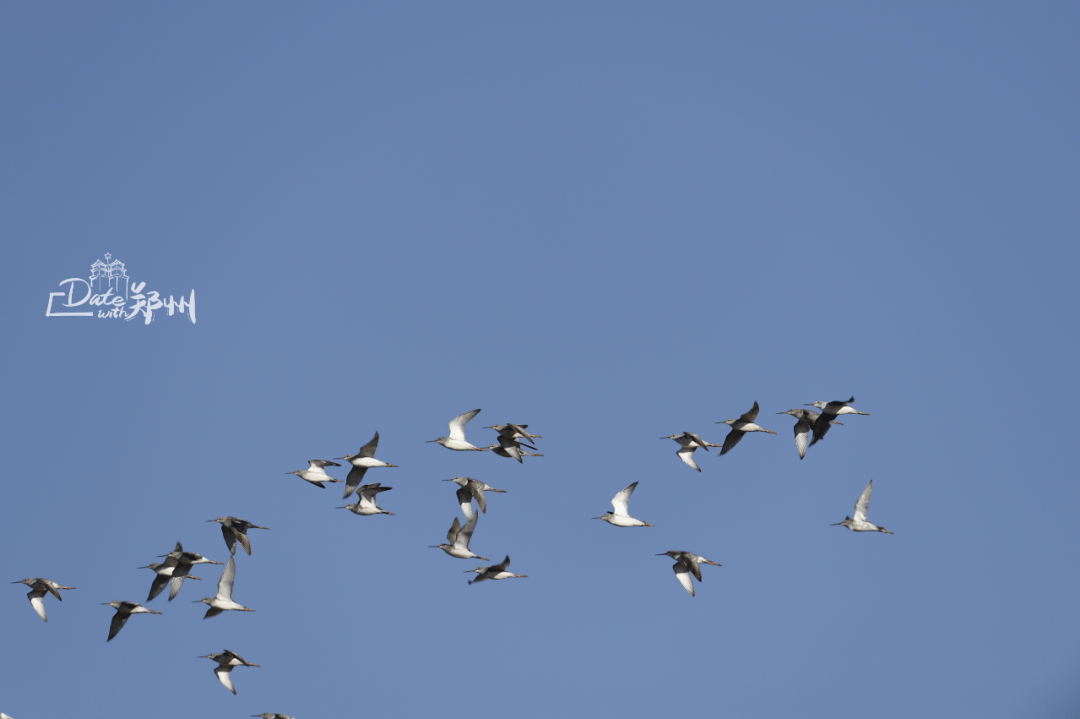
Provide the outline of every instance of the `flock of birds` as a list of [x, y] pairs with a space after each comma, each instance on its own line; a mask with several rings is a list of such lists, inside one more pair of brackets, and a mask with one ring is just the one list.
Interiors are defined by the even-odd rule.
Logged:
[[[523, 463], [523, 457], [542, 457], [531, 442], [544, 437], [527, 432], [528, 424], [495, 425], [484, 428], [498, 431], [498, 442], [479, 448], [465, 439], [465, 426], [482, 410], [478, 409], [459, 415], [449, 422], [449, 436], [428, 441], [456, 451], [488, 451]], [[444, 481], [457, 483], [456, 498], [465, 518], [464, 526], [456, 516], [447, 534], [447, 543], [432, 546], [455, 558], [489, 560], [472, 552], [469, 545], [481, 513], [487, 513], [487, 492], [506, 493], [476, 479], [458, 476]], [[269, 529], [236, 517], [228, 516], [205, 521], [219, 523], [230, 555], [218, 583], [216, 596], [196, 600], [208, 605], [204, 620], [227, 611], [254, 612], [232, 599], [236, 573], [236, 548], [238, 543], [250, 557], [252, 552], [248, 529]], [[376, 459], [379, 432], [355, 454], [337, 458], [351, 464], [345, 483], [344, 500], [356, 493], [356, 502], [340, 507], [359, 515], [394, 514], [378, 507], [377, 496], [393, 488], [376, 483], [361, 484], [369, 469], [399, 466]], [[794, 436], [800, 459], [805, 458], [808, 448], [824, 438], [838, 416], [850, 414], [869, 415], [852, 407], [853, 397], [846, 401], [816, 402], [808, 405], [821, 410], [792, 409], [777, 413], [795, 416]], [[147, 599], [148, 603], [170, 586], [169, 601], [176, 599], [186, 579], [201, 580], [189, 572], [198, 564], [224, 564], [186, 550], [179, 541], [172, 552], [160, 556], [164, 561], [143, 566], [156, 572]], [[685, 432], [661, 438], [674, 440], [681, 446], [676, 454], [687, 465], [701, 472], [693, 456], [696, 450], [721, 447], [720, 456], [732, 450], [748, 432], [777, 433], [755, 424], [760, 409], [756, 401], [751, 409], [740, 417], [717, 422], [732, 427], [721, 446], [704, 440], [697, 433]], [[674, 558], [673, 570], [680, 584], [692, 597], [696, 593], [691, 576], [702, 582], [701, 564], [721, 565], [691, 551], [671, 550], [656, 555]], [[634, 482], [617, 493], [611, 501], [613, 509], [597, 518], [617, 527], [650, 527], [655, 526], [629, 515], [628, 503], [639, 482]], [[62, 602], [60, 591], [76, 589], [41, 577], [16, 581], [31, 588], [27, 595], [35, 612], [47, 623], [45, 596], [50, 594]], [[871, 479], [855, 505], [854, 516], [832, 525], [858, 532], [893, 533], [866, 520], [874, 483]], [[258, 667], [231, 650], [201, 656], [217, 662], [213, 672], [224, 687], [236, 695], [230, 672], [237, 666]], [[102, 603], [115, 608], [106, 642], [115, 638], [133, 614], [162, 614], [129, 600]], [[307, 469], [289, 472], [320, 488], [343, 481], [330, 476], [325, 468], [343, 466], [331, 460], [311, 459]], [[502, 562], [465, 571], [477, 574], [469, 583], [529, 576], [507, 571], [511, 561], [508, 554]], [[267, 719], [293, 719], [282, 713], [265, 713], [251, 716]], [[13, 719], [1, 712], [0, 719]]]

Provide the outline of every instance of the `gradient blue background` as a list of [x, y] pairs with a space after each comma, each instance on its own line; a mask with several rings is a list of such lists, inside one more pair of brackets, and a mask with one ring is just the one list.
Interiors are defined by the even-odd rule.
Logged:
[[[1074, 3], [399, 3], [259, 3], [6, 3], [0, 10], [0, 228], [5, 244], [2, 553], [0, 709], [20, 719], [86, 715], [224, 718], [279, 711], [304, 719], [359, 716], [655, 716], [822, 717], [850, 711], [879, 716], [1075, 717], [1080, 712], [1076, 509], [1078, 96], [1080, 11]], [[111, 599], [144, 601], [153, 575], [144, 566], [176, 543], [223, 562], [228, 554], [213, 517], [232, 514], [272, 528], [251, 533], [254, 556], [239, 555], [235, 599], [257, 611], [205, 620], [193, 600], [213, 594], [219, 568], [200, 568], [176, 601], [148, 603], [164, 616], [137, 616], [107, 645]], [[163, 295], [196, 292], [198, 322], [45, 318], [48, 294], [108, 253]], [[342, 484], [322, 491], [283, 473], [354, 451], [379, 430], [379, 458], [401, 465], [367, 474], [395, 488], [379, 501], [397, 516], [358, 517], [339, 510]], [[472, 475], [500, 488], [474, 535], [472, 549], [530, 578], [469, 586], [464, 571], [477, 564], [434, 551], [458, 511], [447, 476]], [[487, 445], [492, 423], [529, 423], [545, 456], [520, 464], [485, 453], [455, 453], [431, 444], [454, 415], [480, 406], [467, 437]], [[784, 409], [853, 395], [869, 417], [851, 417], [799, 462]], [[716, 443], [756, 399], [771, 435], [749, 435], [729, 456], [699, 455], [701, 475], [680, 464], [664, 435], [689, 429]], [[77, 586], [40, 621], [14, 581], [29, 575]], [[673, 577], [666, 549], [687, 549], [716, 560], [692, 599]], [[618, 529], [593, 520], [629, 482], [640, 481], [630, 509], [655, 529]], [[876, 489], [869, 516], [896, 536], [855, 534], [837, 527], [871, 477]], [[234, 670], [235, 698], [217, 683], [205, 654], [228, 647], [262, 668]]]

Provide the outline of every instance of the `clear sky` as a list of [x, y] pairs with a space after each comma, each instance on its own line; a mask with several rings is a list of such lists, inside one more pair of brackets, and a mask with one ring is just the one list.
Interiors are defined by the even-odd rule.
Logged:
[[[84, 716], [224, 719], [278, 711], [303, 719], [362, 716], [652, 716], [821, 717], [852, 711], [880, 717], [1073, 717], [1080, 713], [1075, 440], [1080, 123], [1077, 4], [980, 2], [13, 3], [0, 6], [0, 234], [4, 239], [4, 371], [0, 709], [19, 719]], [[197, 322], [158, 309], [153, 320], [45, 316], [49, 296], [107, 254], [162, 297], [195, 295]], [[221, 562], [229, 557], [214, 516], [251, 519], [253, 555], [238, 554], [235, 599], [257, 611], [201, 619], [221, 568], [199, 567], [176, 601], [145, 601], [153, 574], [142, 568], [176, 543]], [[369, 471], [391, 516], [360, 517], [340, 510], [342, 484], [320, 490], [285, 472], [355, 451], [379, 430], [379, 458], [401, 467]], [[473, 562], [434, 551], [457, 514], [451, 476], [474, 476], [496, 487], [471, 548], [529, 578], [467, 585]], [[528, 423], [544, 456], [521, 464], [486, 453], [454, 453], [432, 443], [454, 415], [480, 407], [466, 435], [478, 445], [495, 441], [490, 423]], [[860, 411], [799, 461], [785, 409], [854, 395]], [[728, 456], [698, 452], [700, 475], [679, 462], [668, 434], [690, 430], [716, 443], [756, 400], [769, 434], [748, 435]], [[716, 561], [690, 598], [658, 552], [685, 548]], [[15, 580], [40, 575], [74, 587], [39, 620]], [[869, 517], [896, 534], [855, 534], [838, 526], [870, 478], [876, 485]], [[656, 527], [622, 530], [593, 519], [633, 480], [632, 513]], [[237, 697], [216, 682], [207, 654], [227, 647], [262, 667], [233, 671]], [[140, 601], [165, 614], [135, 616], [113, 642], [105, 642], [116, 599]]]

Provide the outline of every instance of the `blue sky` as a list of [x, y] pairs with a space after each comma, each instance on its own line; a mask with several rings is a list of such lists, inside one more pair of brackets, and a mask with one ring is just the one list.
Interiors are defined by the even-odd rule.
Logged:
[[[2, 504], [4, 581], [41, 576], [77, 587], [40, 622], [17, 584], [3, 593], [0, 710], [20, 719], [109, 710], [115, 717], [398, 716], [824, 716], [851, 709], [880, 716], [1070, 717], [1078, 711], [1074, 446], [1078, 159], [1077, 8], [1070, 3], [842, 3], [246, 4], [12, 4], [0, 8], [1, 235], [6, 239], [4, 433], [9, 475]], [[206, 619], [192, 601], [213, 594], [219, 568], [202, 568], [173, 603], [159, 598], [106, 645], [112, 599], [145, 600], [152, 574], [139, 568], [182, 543], [218, 562], [228, 557], [214, 516], [251, 519], [253, 556], [238, 555], [235, 599], [257, 611]], [[197, 323], [159, 312], [153, 322], [44, 316], [49, 293], [109, 253], [151, 291], [196, 297]], [[322, 491], [284, 473], [356, 450], [378, 430], [380, 458], [401, 466], [367, 474], [394, 489], [379, 500], [395, 517], [341, 513], [341, 484]], [[447, 477], [470, 475], [509, 492], [490, 499], [471, 547], [529, 579], [467, 585], [470, 562], [434, 551], [458, 511]], [[468, 438], [491, 443], [490, 423], [529, 423], [545, 456], [520, 464], [485, 453], [454, 453], [431, 443], [454, 415], [479, 407]], [[854, 395], [860, 410], [799, 462], [785, 409]], [[689, 430], [717, 443], [755, 400], [772, 435], [750, 435], [724, 458], [698, 453], [700, 475], [679, 462], [667, 434]], [[691, 550], [716, 561], [691, 599], [673, 577], [667, 549]], [[870, 478], [876, 482], [870, 517], [896, 535], [854, 534], [837, 527]], [[618, 490], [636, 480], [631, 512], [656, 528], [620, 529], [595, 521]], [[220, 687], [204, 655], [227, 647], [262, 667], [233, 671], [237, 697]]]

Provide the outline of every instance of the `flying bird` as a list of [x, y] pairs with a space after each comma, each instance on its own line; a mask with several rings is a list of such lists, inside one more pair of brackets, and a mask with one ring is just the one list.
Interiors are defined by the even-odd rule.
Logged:
[[523, 440], [527, 442], [539, 438], [544, 438], [540, 435], [528, 433], [526, 430], [529, 425], [521, 424], [509, 424], [505, 425], [494, 425], [484, 428], [496, 430], [501, 435], [506, 434], [509, 438]]
[[505, 571], [511, 562], [508, 554], [502, 563], [488, 567], [479, 567], [475, 569], [466, 571], [465, 573], [475, 572], [479, 575], [474, 579], [467, 582], [471, 584], [489, 579], [494, 580], [499, 580], [507, 578], [525, 578], [529, 575], [519, 575]]
[[465, 516], [468, 520], [473, 516], [472, 501], [475, 498], [478, 505], [483, 513], [486, 513], [486, 502], [485, 491], [492, 491], [498, 493], [506, 493], [506, 491], [498, 489], [472, 478], [459, 476], [451, 479], [443, 480], [457, 483], [459, 487], [455, 494]]
[[477, 555], [469, 549], [470, 541], [478, 521], [479, 514], [474, 512], [465, 525], [461, 526], [456, 516], [447, 535], [448, 544], [433, 545], [428, 548], [439, 548], [452, 557], [461, 558], [476, 558], [486, 561], [491, 561], [487, 558]]
[[718, 566], [722, 565], [690, 552], [676, 550], [672, 550], [655, 556], [670, 556], [676, 560], [673, 569], [678, 580], [687, 592], [695, 597], [695, 590], [691, 577], [691, 573], [701, 583], [702, 575], [700, 567], [702, 563]]
[[[804, 459], [808, 446], [808, 441], [813, 425], [820, 415], [815, 411], [798, 408], [776, 413], [792, 415], [798, 420], [794, 426], [794, 433], [797, 450], [799, 453], [800, 459]], [[843, 424], [834, 420], [833, 424]]]
[[700, 472], [701, 470], [693, 458], [694, 452], [699, 448], [703, 448], [707, 452], [709, 447], [720, 447], [721, 445], [708, 442], [702, 439], [699, 435], [689, 432], [685, 432], [681, 434], [675, 434], [659, 439], [670, 439], [676, 441], [681, 447], [676, 453], [682, 461], [692, 468]]
[[354, 455], [347, 455], [336, 459], [348, 460], [353, 465], [347, 477], [345, 491], [343, 498], [348, 498], [361, 483], [368, 469], [379, 467], [398, 467], [398, 465], [386, 463], [374, 458], [379, 442], [379, 435], [377, 431], [373, 438]]
[[484, 449], [490, 450], [495, 454], [499, 456], [516, 459], [520, 457], [529, 456], [540, 457], [545, 456], [541, 453], [527, 451], [519, 446], [511, 450], [505, 448], [499, 444], [492, 444]]
[[341, 480], [332, 478], [326, 473], [324, 468], [328, 466], [341, 466], [340, 464], [331, 461], [319, 459], [309, 460], [309, 468], [305, 470], [296, 470], [285, 474], [294, 474], [299, 476], [310, 483], [321, 488], [325, 488], [324, 482], [334, 483], [343, 481]]
[[811, 445], [824, 438], [832, 422], [837, 416], [845, 414], [857, 414], [869, 416], [869, 413], [861, 412], [849, 406], [854, 400], [854, 395], [848, 401], [834, 401], [828, 402], [820, 401], [808, 404], [821, 410], [821, 414], [815, 421], [813, 425], [813, 437]]
[[760, 410], [756, 400], [751, 410], [736, 419], [727, 419], [717, 424], [727, 424], [731, 426], [731, 430], [725, 439], [720, 455], [724, 455], [737, 445], [746, 432], [764, 432], [772, 434], [777, 433], [758, 426], [754, 422]]
[[250, 541], [247, 535], [247, 530], [255, 528], [265, 530], [269, 527], [263, 527], [235, 517], [228, 516], [214, 519], [206, 522], [217, 522], [221, 524], [222, 533], [230, 553], [235, 556], [237, 540], [249, 556], [251, 555]]
[[362, 485], [357, 489], [357, 502], [343, 506], [338, 508], [348, 509], [354, 513], [363, 516], [381, 514], [393, 515], [394, 513], [389, 512], [382, 509], [377, 506], [377, 494], [381, 492], [392, 490], [392, 487], [382, 487], [379, 482], [370, 484]]
[[[154, 570], [156, 574], [151, 587], [147, 600], [150, 601], [157, 597], [170, 582], [172, 578], [176, 565], [174, 560], [169, 559], [164, 563], [154, 563], [138, 568], [149, 568]], [[202, 581], [201, 578], [189, 574], [184, 577], [180, 577], [180, 584], [186, 578]]]
[[67, 590], [73, 590], [75, 587], [61, 585], [51, 580], [44, 578], [28, 578], [11, 583], [24, 583], [32, 589], [27, 595], [33, 608], [42, 619], [47, 622], [47, 616], [44, 601], [44, 597], [46, 593], [50, 593], [62, 602], [62, 598], [58, 590], [62, 589]]
[[235, 576], [235, 557], [231, 557], [223, 572], [218, 584], [217, 596], [198, 600], [194, 603], [207, 603], [209, 607], [203, 619], [218, 615], [224, 611], [231, 610], [254, 612], [255, 610], [244, 607], [232, 599]]
[[214, 653], [197, 657], [200, 658], [209, 658], [218, 662], [218, 666], [213, 670], [222, 685], [235, 695], [236, 691], [231, 679], [230, 674], [234, 667], [239, 666], [259, 667], [259, 665], [248, 662], [237, 654], [227, 649], [220, 653]]
[[137, 603], [126, 601], [115, 601], [102, 604], [114, 607], [116, 612], [111, 621], [109, 634], [107, 642], [112, 640], [125, 625], [132, 614], [145, 613], [162, 614], [162, 612], [150, 610]]
[[615, 512], [610, 511], [601, 516], [593, 519], [602, 519], [612, 525], [622, 527], [641, 527], [645, 526], [650, 527], [655, 526], [632, 517], [628, 513], [628, 502], [639, 482], [635, 481], [615, 495], [611, 502]]
[[465, 438], [464, 430], [466, 424], [478, 414], [482, 410], [476, 409], [457, 416], [448, 423], [450, 431], [449, 437], [441, 437], [434, 440], [428, 441], [428, 443], [437, 443], [449, 449], [459, 451], [487, 451], [487, 447], [477, 447], [468, 442]]
[[171, 578], [169, 601], [173, 600], [177, 596], [190, 569], [197, 564], [213, 564], [220, 565], [224, 563], [207, 559], [201, 554], [184, 551], [181, 543], [178, 541], [173, 552], [159, 556], [166, 557], [166, 567], [171, 563], [173, 567]]
[[867, 521], [867, 517], [868, 509], [872, 494], [873, 479], [868, 484], [860, 496], [855, 506], [854, 514], [854, 518], [846, 517], [844, 521], [829, 526], [844, 526], [853, 531], [859, 532], [874, 531], [891, 534], [895, 534], [894, 533]]

